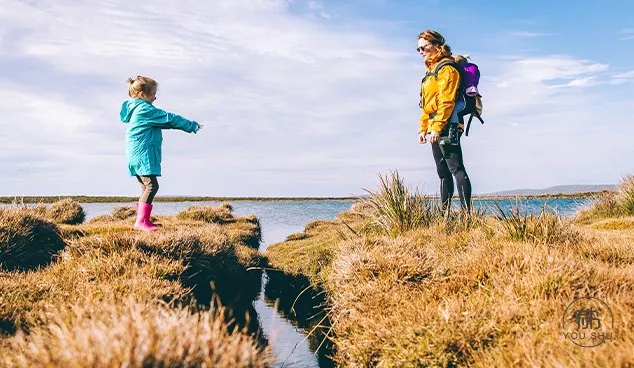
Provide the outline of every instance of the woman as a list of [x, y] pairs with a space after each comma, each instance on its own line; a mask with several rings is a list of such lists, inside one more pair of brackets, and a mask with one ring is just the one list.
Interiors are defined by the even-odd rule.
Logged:
[[[455, 176], [462, 209], [471, 210], [471, 184], [465, 169], [460, 144], [455, 145], [449, 144], [449, 121], [458, 114], [454, 110], [460, 85], [460, 74], [454, 64], [446, 64], [453, 60], [451, 49], [445, 42], [444, 37], [434, 30], [427, 30], [419, 34], [417, 50], [424, 60], [428, 71], [426, 76], [421, 84], [421, 101], [422, 113], [419, 134], [419, 143], [423, 144], [427, 142], [427, 134], [432, 147], [432, 151], [440, 181], [441, 200], [444, 211], [450, 205], [454, 190], [454, 185], [452, 175]], [[460, 106], [455, 110], [461, 110]]]

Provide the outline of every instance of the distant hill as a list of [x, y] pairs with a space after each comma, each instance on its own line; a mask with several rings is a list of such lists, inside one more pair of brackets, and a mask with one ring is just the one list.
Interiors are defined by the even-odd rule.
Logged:
[[617, 185], [562, 185], [558, 186], [554, 186], [542, 189], [520, 189], [481, 194], [481, 196], [521, 196], [544, 195], [571, 194], [593, 192], [599, 192], [605, 190], [616, 190]]

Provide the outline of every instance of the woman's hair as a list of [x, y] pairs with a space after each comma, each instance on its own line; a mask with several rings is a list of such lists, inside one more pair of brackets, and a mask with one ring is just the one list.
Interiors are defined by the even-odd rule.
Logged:
[[128, 93], [130, 97], [135, 98], [147, 98], [155, 92], [158, 87], [158, 83], [151, 78], [143, 76], [137, 76], [135, 79], [131, 78], [127, 78], [128, 89]]
[[432, 30], [425, 30], [419, 34], [418, 39], [424, 39], [432, 44], [438, 48], [439, 52], [442, 56], [450, 56], [452, 55], [451, 51], [451, 47], [445, 43], [445, 39], [441, 34], [436, 31]]

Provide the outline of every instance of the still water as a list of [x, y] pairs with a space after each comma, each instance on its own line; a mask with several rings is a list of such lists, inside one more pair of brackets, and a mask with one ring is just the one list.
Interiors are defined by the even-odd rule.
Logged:
[[[231, 201], [236, 216], [255, 214], [260, 221], [263, 239], [260, 248], [263, 253], [270, 244], [284, 241], [287, 235], [303, 231], [304, 227], [308, 222], [318, 219], [334, 219], [338, 213], [349, 209], [353, 202], [348, 200], [310, 201], [281, 201]], [[307, 333], [294, 322], [285, 318], [278, 313], [271, 302], [265, 301], [262, 292], [254, 305], [264, 332], [267, 336], [276, 359], [276, 367], [317, 367], [329, 365], [323, 357], [319, 357], [309, 348], [309, 344], [305, 337]], [[490, 213], [496, 213], [495, 202], [505, 211], [519, 209], [520, 213], [533, 212], [539, 213], [545, 203], [543, 199], [530, 199], [528, 200], [474, 200], [474, 206]], [[567, 199], [551, 199], [545, 204], [560, 215], [566, 217], [572, 217], [578, 209], [588, 205], [591, 201], [587, 199]], [[222, 202], [156, 202], [153, 213], [157, 215], [173, 215], [182, 210], [191, 206], [218, 206]], [[88, 219], [99, 215], [110, 214], [115, 207], [126, 205], [134, 206], [134, 203], [81, 203]]]

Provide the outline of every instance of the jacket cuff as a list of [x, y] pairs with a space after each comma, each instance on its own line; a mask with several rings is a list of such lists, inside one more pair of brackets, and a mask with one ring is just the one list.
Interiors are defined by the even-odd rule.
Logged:
[[433, 124], [431, 128], [430, 129], [431, 132], [436, 133], [439, 135], [440, 135], [443, 129], [438, 127], [440, 125], [438, 122], [437, 124]]

